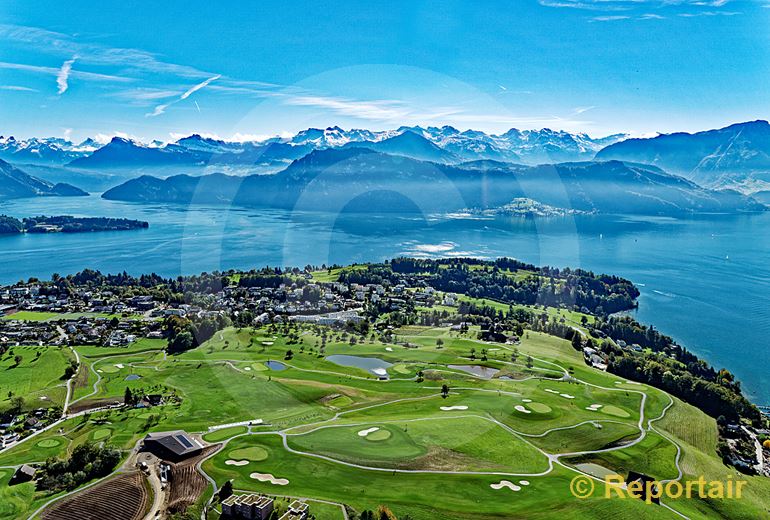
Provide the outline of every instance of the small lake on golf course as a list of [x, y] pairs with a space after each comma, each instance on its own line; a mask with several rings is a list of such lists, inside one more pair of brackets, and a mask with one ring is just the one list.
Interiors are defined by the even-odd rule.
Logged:
[[448, 368], [462, 371], [481, 378], [486, 379], [490, 379], [500, 371], [497, 369], [479, 365], [448, 365]]
[[270, 360], [265, 363], [265, 364], [270, 370], [281, 371], [287, 369], [286, 365], [280, 362]]
[[379, 377], [387, 377], [387, 373], [386, 369], [392, 366], [392, 364], [383, 360], [377, 358], [347, 355], [333, 355], [326, 357], [326, 360], [341, 366], [361, 368]]

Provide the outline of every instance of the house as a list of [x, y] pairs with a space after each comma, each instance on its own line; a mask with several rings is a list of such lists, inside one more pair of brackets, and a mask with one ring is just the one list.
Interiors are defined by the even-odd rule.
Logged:
[[147, 406], [158, 406], [164, 403], [162, 394], [146, 394], [143, 399]]
[[34, 417], [28, 417], [24, 423], [25, 429], [31, 430], [35, 430], [40, 427], [40, 421], [38, 418]]
[[185, 432], [181, 430], [177, 431], [150, 433], [144, 438], [143, 445], [143, 449], [151, 452], [160, 458], [176, 461], [182, 460], [198, 454], [202, 451], [203, 447], [200, 443]]
[[230, 496], [221, 503], [222, 509], [222, 517], [227, 518], [251, 520], [266, 520], [272, 514], [274, 507], [274, 500], [266, 496], [253, 494], [239, 495], [234, 495]]
[[9, 482], [9, 485], [32, 481], [34, 478], [36, 473], [36, 469], [30, 465], [24, 464], [18, 468], [14, 474]]
[[306, 520], [308, 516], [308, 505], [305, 503], [298, 500], [294, 500], [288, 507], [288, 510], [281, 516], [279, 520]]

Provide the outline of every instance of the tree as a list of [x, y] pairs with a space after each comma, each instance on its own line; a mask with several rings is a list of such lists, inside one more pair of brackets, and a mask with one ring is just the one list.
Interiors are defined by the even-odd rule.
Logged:
[[292, 350], [290, 348], [288, 351], [287, 349], [285, 356], [285, 360], [290, 360], [292, 359], [294, 354]]
[[126, 386], [124, 393], [124, 405], [129, 406], [135, 405], [135, 401], [134, 396], [130, 388]]
[[441, 390], [441, 392], [442, 398], [446, 399], [448, 396], [449, 392], [449, 388], [447, 384], [443, 384]]
[[444, 343], [443, 339], [439, 338], [436, 341], [436, 345], [438, 349], [442, 348]]
[[223, 501], [233, 494], [233, 486], [231, 480], [227, 480], [223, 485], [219, 492], [219, 497], [220, 501]]
[[24, 406], [25, 402], [24, 398], [21, 396], [15, 396], [10, 399], [10, 404], [11, 406], [10, 411], [15, 414], [17, 414], [21, 412]]
[[24, 358], [20, 355], [18, 354], [14, 356], [14, 360], [15, 364], [14, 367], [18, 367], [21, 363], [23, 359]]
[[533, 359], [531, 356], [527, 356], [526, 363], [526, 367], [530, 369], [534, 367]]
[[191, 332], [185, 330], [178, 333], [171, 342], [169, 346], [170, 353], [180, 353], [193, 348], [194, 344], [194, 338]]
[[574, 349], [579, 351], [583, 349], [582, 340], [582, 335], [579, 331], [575, 330], [571, 340], [571, 343]]

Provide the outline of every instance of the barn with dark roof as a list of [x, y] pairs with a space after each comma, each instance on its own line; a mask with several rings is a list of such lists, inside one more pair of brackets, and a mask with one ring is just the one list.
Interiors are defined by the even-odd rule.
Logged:
[[153, 453], [161, 458], [177, 461], [199, 454], [203, 448], [202, 444], [182, 430], [176, 430], [178, 431], [150, 433], [144, 438], [144, 449]]

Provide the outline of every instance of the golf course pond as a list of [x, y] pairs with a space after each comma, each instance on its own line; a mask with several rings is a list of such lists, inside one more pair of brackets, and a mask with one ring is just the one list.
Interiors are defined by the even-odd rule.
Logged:
[[449, 369], [459, 370], [484, 379], [490, 379], [496, 375], [500, 371], [497, 369], [488, 367], [480, 365], [447, 365]]
[[326, 360], [341, 366], [350, 367], [354, 367], [366, 370], [379, 377], [387, 377], [387, 369], [394, 365], [378, 358], [372, 357], [367, 357], [348, 355], [332, 355], [325, 358]]
[[285, 370], [287, 368], [286, 365], [280, 362], [271, 360], [266, 362], [265, 363], [265, 364], [270, 370], [279, 371]]

